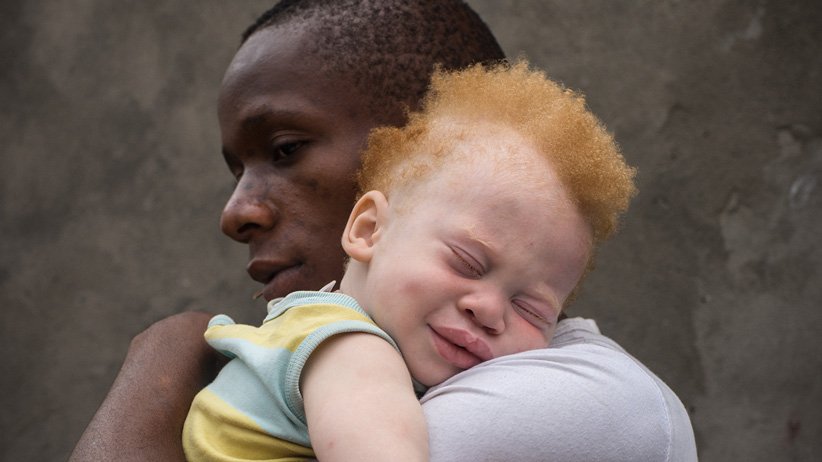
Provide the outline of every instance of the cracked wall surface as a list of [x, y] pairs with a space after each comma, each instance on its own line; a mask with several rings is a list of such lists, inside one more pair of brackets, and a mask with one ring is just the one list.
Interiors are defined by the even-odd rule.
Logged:
[[[470, 0], [490, 26], [509, 56], [523, 55], [569, 87], [580, 90], [620, 143], [629, 162], [638, 168], [638, 193], [617, 237], [607, 244], [571, 313], [596, 318], [601, 328], [670, 384], [691, 412], [702, 461], [822, 461], [822, 274], [822, 90], [822, 5], [813, 1], [554, 1]], [[181, 310], [200, 309], [230, 313], [243, 322], [256, 322], [265, 307], [249, 300], [256, 287], [244, 274], [246, 250], [220, 235], [216, 220], [234, 182], [222, 163], [215, 112], [217, 87], [243, 30], [270, 2], [226, 2], [214, 0], [127, 3], [92, 0], [77, 2], [5, 1], [0, 7], [0, 102], [0, 137], [5, 147], [0, 159], [0, 301], [4, 308], [0, 328], [5, 370], [0, 379], [2, 400], [0, 460], [60, 460], [66, 457], [107, 391], [132, 337], [154, 321]]]

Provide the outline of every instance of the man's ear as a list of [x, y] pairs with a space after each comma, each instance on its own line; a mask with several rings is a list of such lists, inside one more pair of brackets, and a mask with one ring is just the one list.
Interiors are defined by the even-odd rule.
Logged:
[[357, 202], [351, 212], [342, 237], [342, 245], [344, 250], [352, 259], [364, 263], [369, 262], [373, 254], [374, 246], [381, 236], [387, 223], [388, 211], [388, 200], [381, 191], [372, 190], [363, 195]]

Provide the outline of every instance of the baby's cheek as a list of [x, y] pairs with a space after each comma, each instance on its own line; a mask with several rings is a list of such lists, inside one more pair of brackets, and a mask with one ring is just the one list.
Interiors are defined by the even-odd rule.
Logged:
[[549, 345], [555, 328], [545, 330], [537, 328], [533, 325], [523, 320], [521, 325], [517, 326], [518, 328], [511, 332], [512, 348], [512, 353], [515, 353], [540, 349], [545, 348]]
[[437, 275], [432, 272], [428, 274], [420, 274], [420, 271], [410, 271], [403, 268], [403, 263], [399, 262], [396, 267], [396, 285], [398, 294], [405, 296], [412, 296], [416, 299], [424, 295], [431, 290], [432, 285], [436, 281]]
[[[395, 296], [397, 300], [403, 300], [407, 311], [419, 312], [423, 305], [427, 304], [425, 300], [426, 289], [425, 285], [419, 282], [411, 280], [401, 280], [396, 286]], [[411, 312], [406, 312], [405, 317], [411, 315]]]

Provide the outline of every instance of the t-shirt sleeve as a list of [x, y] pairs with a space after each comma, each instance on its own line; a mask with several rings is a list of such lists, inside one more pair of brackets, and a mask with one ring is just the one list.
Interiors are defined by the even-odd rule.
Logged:
[[428, 425], [432, 461], [634, 461], [696, 461], [696, 452], [690, 422], [682, 405], [673, 392], [629, 355], [595, 345], [578, 345], [573, 348], [539, 350], [498, 358], [468, 370], [429, 390], [422, 402]]

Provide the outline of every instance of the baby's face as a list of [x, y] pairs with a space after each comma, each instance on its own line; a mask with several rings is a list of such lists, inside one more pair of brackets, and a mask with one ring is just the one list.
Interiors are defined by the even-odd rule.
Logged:
[[437, 172], [413, 187], [401, 187], [389, 196], [389, 219], [376, 243], [359, 298], [364, 307], [397, 342], [414, 378], [429, 387], [484, 361], [504, 355], [546, 347], [554, 333], [562, 306], [581, 276], [589, 258], [592, 238], [589, 227], [569, 198], [548, 162], [537, 155], [527, 142], [508, 129], [476, 130], [457, 146], [458, 160], [450, 160]]

